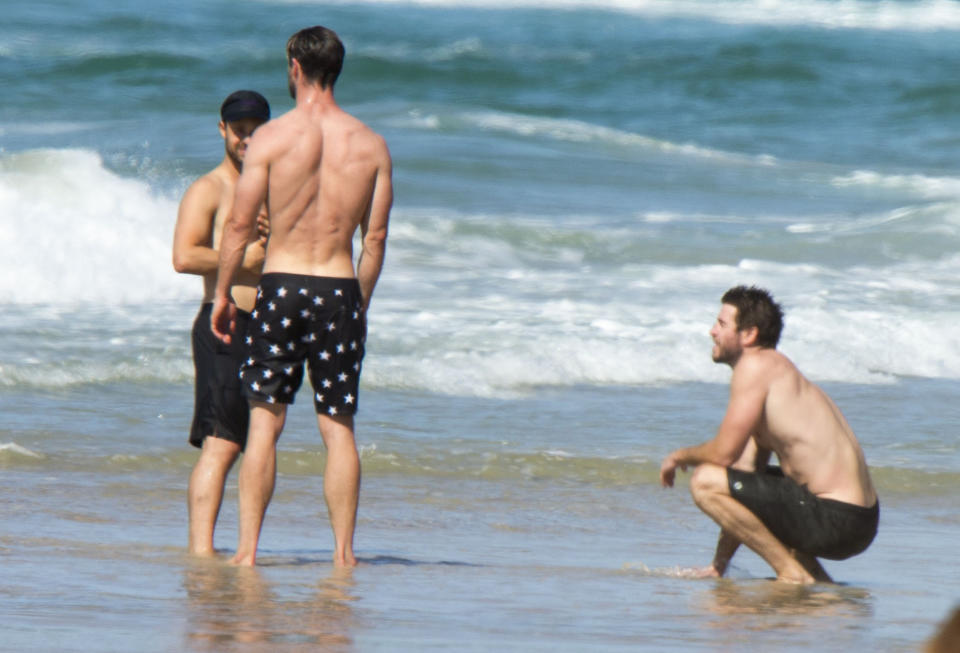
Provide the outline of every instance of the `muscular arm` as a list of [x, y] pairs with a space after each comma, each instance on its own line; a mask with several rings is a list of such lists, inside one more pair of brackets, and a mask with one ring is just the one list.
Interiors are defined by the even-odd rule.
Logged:
[[[219, 262], [219, 251], [213, 248], [215, 218], [219, 208], [221, 188], [216, 180], [207, 175], [199, 179], [190, 186], [181, 201], [174, 234], [173, 255], [173, 265], [176, 272], [200, 275], [206, 275], [217, 271]], [[242, 262], [242, 271], [249, 277], [256, 278], [262, 266], [264, 238], [261, 238], [257, 247], [250, 248]], [[263, 230], [267, 230], [265, 217]]]
[[725, 416], [714, 438], [699, 445], [675, 450], [664, 459], [661, 468], [661, 482], [666, 488], [673, 485], [676, 468], [686, 469], [688, 465], [710, 463], [728, 468], [740, 459], [752, 435], [756, 432], [762, 418], [767, 391], [767, 385], [761, 369], [751, 361], [743, 361], [734, 372], [731, 382], [730, 398]]
[[217, 282], [211, 319], [211, 328], [217, 337], [226, 342], [230, 342], [236, 308], [230, 301], [230, 291], [243, 261], [247, 244], [252, 238], [257, 225], [258, 210], [266, 197], [269, 165], [255, 147], [257, 140], [253, 140], [248, 148], [242, 172], [237, 182], [233, 210], [224, 227], [221, 241]]
[[205, 176], [197, 180], [188, 188], [181, 201], [174, 233], [173, 252], [173, 266], [176, 272], [203, 275], [217, 270], [218, 254], [212, 247], [214, 218], [218, 204], [219, 190], [213, 180]]
[[361, 224], [362, 248], [357, 265], [357, 277], [363, 300], [363, 309], [366, 310], [369, 305], [373, 291], [383, 266], [388, 228], [389, 215], [393, 200], [392, 177], [392, 164], [385, 143], [383, 160], [378, 168], [374, 191], [369, 212]]

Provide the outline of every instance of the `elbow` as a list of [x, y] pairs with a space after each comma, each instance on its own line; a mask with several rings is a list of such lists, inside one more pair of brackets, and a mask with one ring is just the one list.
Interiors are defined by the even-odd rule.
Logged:
[[174, 270], [178, 273], [185, 273], [189, 272], [189, 264], [187, 258], [175, 252], [172, 259], [173, 266]]
[[387, 237], [387, 229], [380, 229], [378, 230], [371, 230], [364, 236], [363, 243], [364, 249], [371, 253], [380, 253], [382, 254], [385, 249]]

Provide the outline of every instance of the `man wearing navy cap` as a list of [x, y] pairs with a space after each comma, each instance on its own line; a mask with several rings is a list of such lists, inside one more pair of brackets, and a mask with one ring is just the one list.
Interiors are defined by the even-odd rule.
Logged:
[[[270, 119], [270, 109], [265, 97], [253, 91], [241, 90], [230, 94], [221, 105], [219, 128], [226, 152], [219, 165], [195, 181], [184, 194], [179, 209], [173, 244], [173, 265], [177, 272], [201, 275], [204, 282], [204, 299], [192, 331], [193, 353], [196, 374], [195, 391], [195, 411], [189, 439], [201, 452], [190, 478], [188, 493], [189, 528], [188, 547], [192, 554], [212, 555], [214, 527], [221, 504], [227, 475], [246, 443], [249, 409], [237, 376], [247, 350], [244, 341], [227, 344], [214, 337], [210, 329], [210, 314], [216, 284], [220, 242], [224, 223], [232, 211], [235, 187], [250, 138], [257, 128]], [[256, 237], [247, 248], [232, 295], [239, 309], [238, 319], [247, 320], [255, 302], [256, 287], [263, 264], [268, 226], [265, 213], [261, 209]]]

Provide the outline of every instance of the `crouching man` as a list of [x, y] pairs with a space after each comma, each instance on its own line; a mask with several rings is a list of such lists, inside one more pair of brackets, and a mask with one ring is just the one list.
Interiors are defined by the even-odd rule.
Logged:
[[[843, 560], [866, 550], [876, 535], [880, 505], [861, 448], [844, 416], [825, 392], [803, 376], [794, 364], [775, 349], [783, 326], [783, 311], [766, 290], [738, 286], [725, 292], [716, 322], [711, 330], [713, 362], [729, 364], [733, 370], [728, 407], [715, 438], [696, 446], [672, 451], [661, 464], [660, 477], [663, 487], [673, 487], [677, 467], [697, 466], [689, 483], [695, 503], [720, 526], [721, 532], [713, 564], [697, 572], [701, 577], [722, 576], [741, 542], [769, 563], [781, 582], [808, 583], [831, 580], [816, 558]], [[767, 467], [772, 452], [776, 453], [780, 467]]]

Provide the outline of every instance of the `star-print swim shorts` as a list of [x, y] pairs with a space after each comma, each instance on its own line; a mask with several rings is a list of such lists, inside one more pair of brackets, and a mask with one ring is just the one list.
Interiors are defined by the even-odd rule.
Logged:
[[333, 416], [355, 414], [358, 406], [358, 388], [366, 331], [365, 317], [362, 312], [360, 287], [356, 279], [323, 277], [282, 273], [267, 273], [262, 276], [258, 289], [257, 299], [246, 334], [249, 356], [241, 368], [240, 375], [246, 396], [251, 400], [269, 403], [292, 404], [303, 379], [303, 362], [307, 363], [317, 412]]

